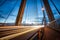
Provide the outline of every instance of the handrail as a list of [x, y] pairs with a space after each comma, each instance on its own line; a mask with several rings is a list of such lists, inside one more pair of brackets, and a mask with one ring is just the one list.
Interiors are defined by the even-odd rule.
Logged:
[[32, 36], [27, 39], [28, 40], [29, 40], [33, 39], [36, 35], [34, 34], [38, 34], [38, 30], [37, 32], [35, 32]]
[[53, 28], [49, 27], [47, 27], [57, 32], [58, 33], [60, 33], [60, 31], [57, 30]]
[[[57, 28], [55, 28], [60, 26], [56, 23], [58, 21], [60, 21], [60, 18], [58, 18], [58, 19], [51, 22], [47, 25], [45, 26], [47, 27], [59, 33], [60, 33], [60, 30]], [[55, 25], [54, 26], [55, 23], [57, 24]]]
[[[29, 36], [28, 40], [32, 40], [37, 36], [38, 36], [38, 40], [42, 40], [44, 35], [44, 28], [39, 29], [37, 32], [35, 32], [30, 38]], [[40, 34], [41, 32], [41, 36]]]

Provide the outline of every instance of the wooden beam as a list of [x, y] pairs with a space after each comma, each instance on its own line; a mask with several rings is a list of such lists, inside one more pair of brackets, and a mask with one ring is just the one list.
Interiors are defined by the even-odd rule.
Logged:
[[26, 4], [26, 0], [22, 0], [19, 10], [16, 20], [15, 26], [16, 25], [17, 26], [21, 25], [22, 20], [25, 7]]

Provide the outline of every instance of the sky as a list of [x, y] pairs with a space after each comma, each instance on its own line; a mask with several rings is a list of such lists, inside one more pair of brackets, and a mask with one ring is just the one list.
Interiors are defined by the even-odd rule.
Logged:
[[[15, 23], [16, 19], [19, 9], [21, 2], [21, 0], [0, 0], [0, 23]], [[30, 23], [28, 24], [35, 23], [42, 23], [43, 15], [43, 13], [41, 9], [42, 9], [41, 5], [41, 1], [39, 0], [27, 0], [24, 12], [22, 20], [22, 23]], [[55, 19], [59, 18], [60, 16], [53, 5], [50, 1], [51, 0], [48, 0], [51, 8], [54, 15]], [[59, 5], [60, 7], [60, 0], [56, 1], [58, 0], [53, 0], [53, 1], [58, 9], [60, 11]], [[47, 21], [48, 21], [48, 17], [47, 16], [46, 11], [45, 9], [45, 13]]]

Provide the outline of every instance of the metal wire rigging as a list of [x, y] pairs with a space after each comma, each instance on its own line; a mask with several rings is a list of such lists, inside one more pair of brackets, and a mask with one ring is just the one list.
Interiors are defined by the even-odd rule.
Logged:
[[0, 6], [1, 6], [7, 1], [5, 0], [1, 0], [0, 2]]
[[[15, 7], [15, 5], [16, 5], [18, 0], [16, 0], [16, 1], [11, 10], [10, 12], [9, 10], [9, 13], [4, 22], [5, 23], [9, 17], [11, 13]], [[4, 25], [4, 24], [3, 23], [3, 25]]]
[[54, 6], [59, 14], [60, 14], [59, 10], [58, 9], [52, 0], [50, 0], [51, 2]]

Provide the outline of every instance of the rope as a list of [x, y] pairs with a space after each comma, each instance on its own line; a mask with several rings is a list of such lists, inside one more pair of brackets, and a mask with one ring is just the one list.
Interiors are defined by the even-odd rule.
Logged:
[[[27, 16], [29, 19], [29, 16], [28, 11], [27, 11], [30, 6], [29, 7], [26, 3], [27, 6], [26, 11], [25, 20], [27, 20]], [[32, 6], [36, 6], [36, 11], [38, 11], [37, 8], [37, 0], [33, 0], [34, 5]], [[28, 0], [27, 0], [27, 4], [28, 2]], [[35, 3], [36, 1], [36, 5]], [[30, 20], [32, 20], [31, 18]], [[31, 2], [32, 2], [32, 1], [31, 0]], [[34, 11], [34, 10], [33, 9], [33, 11]]]
[[[42, 0], [40, 0], [41, 2], [41, 7], [43, 8]], [[43, 16], [42, 23], [43, 25], [43, 20], [44, 18]]]
[[36, 1], [36, 12], [38, 16], [38, 6], [37, 8], [38, 4], [37, 6], [37, 0]]
[[37, 8], [38, 4], [37, 6], [37, 0], [36, 1], [36, 8], [37, 18], [38, 16], [38, 6]]
[[54, 6], [59, 14], [60, 14], [60, 13], [56, 6], [52, 0], [50, 0], [51, 2]]
[[[35, 22], [38, 22], [39, 21], [38, 17], [38, 9], [37, 0], [34, 0], [34, 6], [36, 6], [35, 9], [36, 7], [35, 17], [36, 17], [34, 21]], [[38, 21], [37, 21], [37, 20], [38, 20]]]
[[[5, 24], [6, 21], [9, 17], [11, 13], [15, 7], [15, 5], [16, 5], [18, 0], [17, 0], [12, 9], [9, 13], [5, 21], [4, 22]], [[4, 24], [3, 24], [3, 25], [4, 25]]]
[[28, 4], [27, 6], [28, 0], [25, 1], [27, 1], [26, 5], [25, 9], [26, 7], [26, 13], [24, 22], [26, 22], [28, 15], [28, 11], [27, 13], [28, 8]]
[[0, 3], [0, 6], [2, 6], [6, 1], [7, 0], [2, 0], [4, 1]]
[[5, 19], [5, 17], [4, 17], [1, 15], [0, 14], [0, 18], [4, 18]]
[[[5, 0], [4, 1], [0, 3], [0, 7], [1, 6], [7, 1]], [[0, 13], [0, 17], [5, 19], [5, 17], [3, 17]]]

